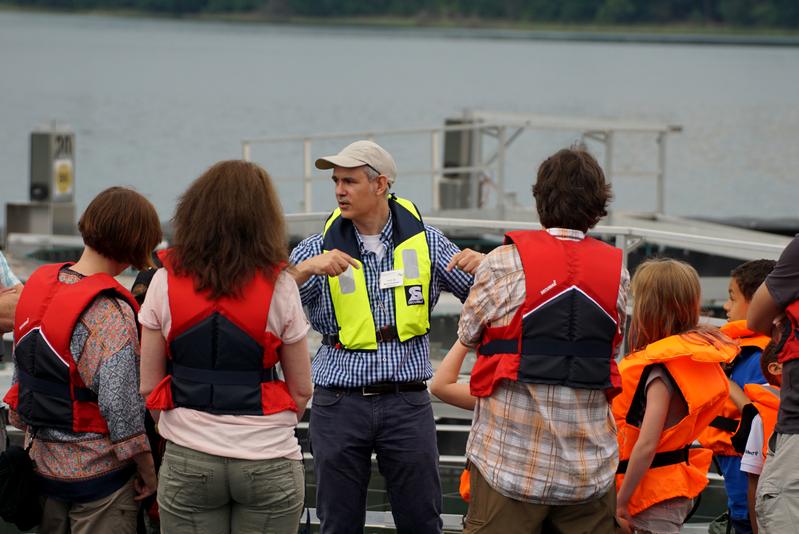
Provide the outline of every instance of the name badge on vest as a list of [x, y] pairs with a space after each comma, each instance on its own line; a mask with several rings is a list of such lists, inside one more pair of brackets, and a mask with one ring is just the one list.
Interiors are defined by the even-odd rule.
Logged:
[[380, 273], [380, 277], [379, 284], [380, 289], [387, 289], [402, 286], [403, 284], [403, 272], [399, 270], [392, 270], [390, 271], [385, 271]]

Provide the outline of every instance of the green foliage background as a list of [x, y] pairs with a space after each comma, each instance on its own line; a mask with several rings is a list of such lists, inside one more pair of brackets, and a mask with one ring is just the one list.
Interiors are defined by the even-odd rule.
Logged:
[[799, 0], [9, 0], [14, 4], [22, 6], [83, 10], [87, 9], [134, 10], [177, 15], [208, 13], [253, 13], [268, 18], [360, 18], [411, 18], [423, 23], [493, 21], [519, 23], [591, 24], [706, 25], [750, 28], [799, 28]]

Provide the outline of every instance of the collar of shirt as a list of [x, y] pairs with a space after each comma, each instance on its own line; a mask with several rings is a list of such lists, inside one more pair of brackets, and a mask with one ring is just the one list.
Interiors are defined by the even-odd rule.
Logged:
[[578, 241], [582, 240], [586, 237], [584, 232], [577, 230], [573, 229], [561, 228], [547, 228], [546, 231], [551, 235], [557, 238], [561, 239], [565, 239]]
[[[391, 213], [389, 210], [388, 218], [383, 228], [379, 234], [380, 240], [388, 251], [393, 242], [392, 241], [392, 230], [393, 230]], [[367, 251], [360, 233], [355, 226], [355, 235], [362, 257], [364, 257]]]

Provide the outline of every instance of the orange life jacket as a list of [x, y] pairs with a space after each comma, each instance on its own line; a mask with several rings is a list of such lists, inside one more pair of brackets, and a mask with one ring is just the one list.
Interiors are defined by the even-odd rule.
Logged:
[[[740, 456], [731, 443], [731, 438], [739, 427], [741, 416], [740, 412], [730, 398], [725, 401], [722, 411], [699, 436], [698, 440], [703, 447], [711, 450], [714, 454], [724, 456]], [[730, 321], [719, 329], [729, 337], [738, 341], [741, 347], [756, 347], [762, 351], [770, 340], [770, 337], [754, 332], [746, 327], [746, 320]]]
[[471, 495], [470, 488], [470, 466], [467, 464], [460, 475], [459, 492], [463, 500], [468, 503], [470, 500]]
[[629, 511], [633, 516], [659, 502], [678, 497], [694, 498], [707, 486], [707, 474], [712, 458], [711, 450], [699, 448], [688, 449], [692, 442], [720, 411], [728, 393], [728, 381], [719, 364], [733, 359], [739, 350], [734, 346], [718, 348], [700, 339], [695, 340], [682, 336], [670, 336], [649, 345], [644, 349], [626, 356], [619, 364], [622, 381], [622, 393], [613, 400], [612, 409], [618, 429], [620, 461], [616, 482], [617, 488], [621, 487], [628, 462], [640, 432], [639, 424], [643, 418], [646, 396], [645, 385], [653, 364], [663, 364], [687, 403], [688, 413], [679, 423], [662, 431], [653, 462], [633, 493], [629, 503]]
[[780, 388], [771, 385], [747, 384], [744, 388], [744, 392], [752, 402], [761, 417], [763, 425], [763, 446], [762, 451], [764, 459], [768, 450], [768, 441], [773, 433], [777, 420], [780, 397]]

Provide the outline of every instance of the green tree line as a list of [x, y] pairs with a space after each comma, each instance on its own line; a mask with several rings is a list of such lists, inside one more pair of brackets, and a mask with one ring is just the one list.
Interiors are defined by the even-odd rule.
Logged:
[[415, 18], [424, 22], [472, 20], [555, 23], [566, 24], [679, 24], [774, 28], [799, 28], [799, 0], [511, 0], [225, 0], [11, 0], [18, 5], [48, 7], [67, 9], [128, 9], [175, 14], [218, 13], [243, 13], [252, 12], [269, 17], [333, 17], [344, 18], [367, 17], [392, 17]]

